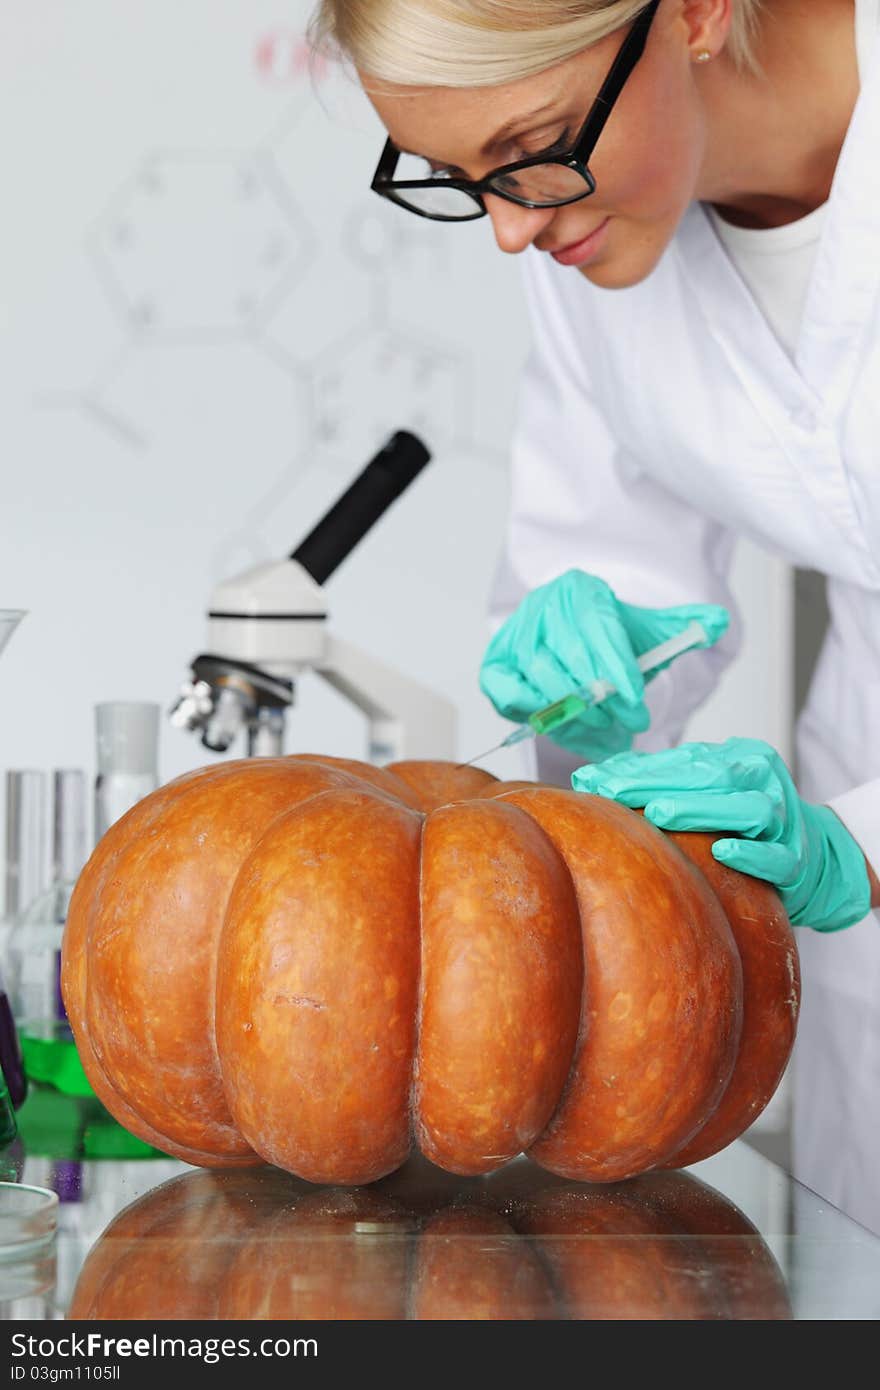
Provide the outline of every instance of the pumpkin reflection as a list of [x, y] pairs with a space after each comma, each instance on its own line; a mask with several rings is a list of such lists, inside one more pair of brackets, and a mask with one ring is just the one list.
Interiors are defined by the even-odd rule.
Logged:
[[748, 1219], [728, 1200], [687, 1173], [663, 1172], [615, 1185], [587, 1186], [565, 1182], [520, 1159], [489, 1179], [461, 1180], [417, 1158], [380, 1183], [364, 1188], [316, 1188], [277, 1170], [195, 1172], [173, 1180], [134, 1203], [111, 1223], [84, 1264], [68, 1314], [71, 1319], [657, 1319], [784, 1319], [792, 1317], [784, 1281], [768, 1247]]
[[405, 1319], [410, 1223], [405, 1209], [368, 1188], [341, 1190], [333, 1188], [307, 1191], [293, 1207], [287, 1207], [266, 1219], [241, 1245], [227, 1270], [219, 1303], [219, 1317], [231, 1319], [387, 1319]]

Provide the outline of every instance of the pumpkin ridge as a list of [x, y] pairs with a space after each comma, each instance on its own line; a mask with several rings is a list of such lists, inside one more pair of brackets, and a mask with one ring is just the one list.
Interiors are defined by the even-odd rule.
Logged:
[[464, 1174], [484, 1173], [519, 1153], [543, 1132], [569, 1071], [581, 1008], [581, 939], [575, 895], [558, 852], [540, 826], [518, 808], [492, 799], [474, 798], [436, 808], [426, 822], [423, 864], [423, 1008], [418, 1054], [420, 1147], [430, 1160]]
[[[117, 869], [119, 856], [114, 841], [107, 840], [97, 847], [87, 867], [91, 876], [84, 870], [74, 890], [65, 927], [62, 960], [65, 965], [72, 960], [74, 966], [62, 970], [62, 996], [71, 1000], [71, 1027], [78, 1030], [77, 1044], [84, 1068], [99, 1100], [133, 1133], [147, 1143], [172, 1153], [190, 1163], [222, 1164], [223, 1159], [210, 1151], [177, 1144], [167, 1135], [152, 1125], [131, 1100], [120, 1096], [98, 1050], [92, 1044], [88, 1029], [91, 973], [88, 968], [88, 951], [101, 891]], [[235, 1167], [258, 1161], [248, 1147], [245, 1153], [229, 1155], [228, 1162]], [[154, 803], [146, 817], [147, 826], [160, 819], [161, 809]], [[95, 885], [85, 907], [79, 907], [94, 880]], [[73, 955], [74, 943], [81, 938], [83, 944], [77, 955]], [[136, 805], [121, 820], [135, 816], [139, 809]], [[74, 969], [80, 979], [73, 985]]]
[[[303, 788], [300, 770], [292, 759], [239, 760], [207, 769], [203, 778], [197, 772], [184, 774], [138, 804], [110, 830], [108, 872], [104, 876], [105, 888], [119, 869], [120, 857], [130, 852], [131, 844], [122, 837], [126, 828], [136, 828], [138, 843], [146, 842], [167, 824], [168, 809], [180, 804], [200, 810], [207, 786], [246, 795], [249, 786], [264, 787], [268, 777], [283, 774], [282, 790], [271, 794], [285, 797], [284, 806], [262, 806], [271, 822], [290, 809], [290, 797]], [[226, 1154], [235, 1166], [254, 1152], [240, 1133], [226, 1104], [216, 1045], [215, 996], [205, 988], [206, 1028], [197, 1030], [199, 1042], [216, 1067], [212, 1075], [213, 1103], [222, 1097], [224, 1114], [208, 1121], [218, 1128], [213, 1142], [227, 1145]], [[163, 1097], [144, 1093], [139, 1102], [129, 1086], [125, 1097], [128, 1113], [138, 1119], [140, 1137], [161, 1147], [173, 1146], [187, 1155], [212, 1151], [189, 1137], [195, 1120], [192, 1110], [171, 1117], [172, 1123], [165, 1129], [156, 1124], [153, 1112]], [[309, 763], [303, 768], [308, 785], [300, 799], [309, 799], [316, 791], [364, 785], [347, 770]], [[240, 870], [240, 865], [227, 884], [225, 894], [213, 902], [213, 919], [219, 921], [211, 943], [204, 945], [201, 954], [209, 982], [215, 968], [216, 949], [231, 890]], [[118, 1093], [119, 1079], [105, 1064], [106, 1041], [102, 1022], [88, 1029], [97, 1046], [91, 1049], [104, 1081], [113, 1094]], [[89, 999], [93, 996], [97, 946], [91, 931], [86, 972]], [[172, 1076], [164, 1078], [164, 1095], [174, 1095], [181, 1076], [176, 1056]], [[164, 928], [172, 950], [175, 936]], [[196, 1117], [205, 1112], [196, 1106]], [[86, 1018], [95, 1017], [92, 1009]]]
[[[413, 866], [422, 813], [362, 786], [327, 789], [294, 806], [250, 857], [249, 872], [238, 880], [218, 955], [218, 1038], [226, 1093], [232, 1113], [247, 1142], [266, 1160], [314, 1181], [371, 1182], [405, 1160], [410, 1138], [408, 1099], [412, 1068], [412, 1009], [417, 917], [411, 891], [401, 892], [401, 873]], [[350, 840], [355, 840], [360, 861], [351, 858]], [[347, 1068], [341, 1058], [359, 1059]]]
[[[580, 934], [579, 943], [581, 966], [581, 1000], [576, 1034], [570, 1062], [557, 1099], [538, 1139], [543, 1138], [554, 1124], [558, 1112], [562, 1109], [575, 1078], [575, 1062], [583, 1046], [588, 1028], [588, 1012], [586, 1003], [589, 987], [587, 965], [584, 950], [584, 935], [586, 930], [582, 915], [582, 909], [574, 880], [567, 860], [541, 825], [535, 820], [534, 823], [555, 852], [561, 869], [570, 885], [575, 903]], [[492, 799], [503, 803], [512, 791], [531, 790], [534, 784], [521, 783], [510, 787], [505, 791], [493, 795]], [[519, 804], [519, 808], [528, 814], [524, 807]]]
[[[731, 1073], [735, 1056], [728, 1033], [707, 1032], [696, 1014], [716, 987], [723, 995], [735, 988], [739, 963], [726, 919], [717, 900], [704, 898], [689, 875], [675, 875], [675, 855], [662, 856], [663, 834], [611, 801], [567, 791], [550, 789], [509, 793], [502, 798], [531, 811], [568, 863], [578, 891], [584, 935], [586, 994], [590, 1023], [583, 1046], [573, 1062], [574, 1077], [565, 1106], [558, 1109], [552, 1124], [529, 1151], [540, 1163], [561, 1175], [613, 1182], [655, 1165], [677, 1149], [702, 1117], [707, 1095], [718, 1090], [716, 1068]], [[620, 828], [630, 829], [629, 858], [617, 862], [608, 855]], [[717, 986], [712, 986], [699, 959], [709, 950], [720, 974]], [[633, 864], [637, 864], [641, 887], [638, 905], [633, 897]], [[633, 972], [624, 981], [620, 974], [624, 958]], [[664, 924], [662, 932], [649, 930], [648, 920]]]
[[800, 988], [797, 948], [781, 901], [771, 885], [739, 875], [714, 859], [710, 847], [720, 836], [693, 832], [669, 832], [667, 836], [719, 901], [734, 935], [743, 974], [743, 1017], [739, 1045], [733, 1072], [722, 1097], [704, 1124], [663, 1166], [669, 1167], [701, 1161], [725, 1146], [759, 1116], [775, 1091], [784, 1070], [794, 1040]]
[[419, 839], [417, 881], [416, 885], [418, 908], [418, 970], [416, 984], [416, 1004], [410, 1089], [409, 1094], [409, 1118], [411, 1143], [421, 1150], [419, 1057], [421, 1045], [423, 1002], [424, 962], [424, 859], [426, 827], [429, 813], [423, 813]]
[[698, 894], [711, 909], [728, 940], [737, 983], [736, 992], [727, 997], [732, 1014], [730, 1028], [733, 1035], [731, 1062], [725, 1073], [720, 1073], [714, 1092], [707, 1095], [705, 1113], [697, 1120], [691, 1133], [684, 1141], [658, 1162], [657, 1167], [669, 1162], [672, 1156], [690, 1146], [699, 1136], [715, 1116], [729, 1089], [741, 1048], [743, 1017], [743, 985], [741, 956], [727, 915], [722, 904], [703, 875], [671, 839], [664, 836], [656, 843], [670, 852], [673, 859], [684, 861], [683, 868]]
[[[328, 765], [332, 776], [340, 779], [339, 784], [310, 792], [300, 802], [286, 805], [278, 810], [264, 826], [258, 838], [254, 841], [230, 883], [223, 908], [221, 923], [215, 941], [215, 949], [210, 953], [208, 961], [208, 990], [211, 1001], [211, 1044], [225, 1096], [226, 1088], [223, 1073], [222, 1060], [217, 1043], [217, 977], [223, 937], [230, 904], [237, 884], [263, 840], [272, 833], [278, 822], [283, 820], [299, 807], [319, 800], [325, 796], [349, 790], [364, 790], [365, 794], [377, 796], [390, 803], [390, 796], [381, 788], [358, 777], [347, 769]], [[248, 1141], [241, 1135], [237, 1125], [232, 1126], [246, 1145]], [[227, 1104], [231, 1118], [232, 1112], [227, 1096]], [[307, 766], [316, 766], [309, 761]]]

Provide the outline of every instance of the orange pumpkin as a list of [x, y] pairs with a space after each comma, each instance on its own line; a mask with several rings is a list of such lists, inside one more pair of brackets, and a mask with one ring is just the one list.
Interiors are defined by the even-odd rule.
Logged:
[[279, 1171], [185, 1174], [147, 1194], [114, 1219], [86, 1258], [67, 1313], [73, 1320], [142, 1319], [324, 1320], [329, 1319], [778, 1319], [792, 1316], [784, 1281], [770, 1250], [746, 1217], [723, 1196], [688, 1174], [650, 1174], [623, 1185], [577, 1186], [555, 1178], [523, 1159], [486, 1180], [453, 1180], [418, 1159], [368, 1189], [313, 1188]]
[[62, 979], [66, 1005], [88, 1080], [116, 1118], [139, 1137], [194, 1164], [238, 1167], [266, 1161], [318, 1183], [370, 1183], [403, 1164], [414, 1142], [437, 1165], [460, 1174], [485, 1174], [525, 1150], [547, 1169], [573, 1179], [605, 1182], [707, 1156], [742, 1132], [773, 1094], [793, 1044], [799, 994], [797, 956], [791, 929], [776, 893], [715, 863], [709, 835], [665, 836], [633, 812], [603, 799], [536, 785], [499, 783], [484, 771], [435, 763], [402, 763], [385, 770], [343, 760], [304, 756], [228, 763], [186, 775], [149, 796], [109, 829], [77, 883], [65, 932]]

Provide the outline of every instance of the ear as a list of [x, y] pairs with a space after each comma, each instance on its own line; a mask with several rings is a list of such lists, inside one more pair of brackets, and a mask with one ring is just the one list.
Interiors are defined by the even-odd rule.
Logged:
[[734, 0], [681, 0], [681, 15], [685, 28], [688, 46], [695, 62], [698, 54], [707, 54], [713, 58], [717, 57], [725, 46], [731, 27]]

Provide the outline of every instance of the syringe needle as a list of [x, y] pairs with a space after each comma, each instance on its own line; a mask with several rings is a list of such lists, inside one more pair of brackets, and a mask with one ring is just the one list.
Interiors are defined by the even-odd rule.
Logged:
[[[525, 723], [516, 728], [497, 745], [460, 766], [470, 766], [497, 752], [539, 735], [545, 735], [582, 714], [616, 692], [616, 687], [607, 680], [597, 679], [589, 685], [561, 698], [545, 708], [530, 715]], [[654, 647], [637, 658], [638, 669], [644, 674], [666, 664], [685, 651], [707, 643], [707, 633], [701, 623], [694, 621], [680, 632]]]

